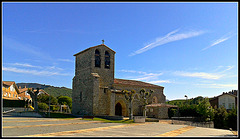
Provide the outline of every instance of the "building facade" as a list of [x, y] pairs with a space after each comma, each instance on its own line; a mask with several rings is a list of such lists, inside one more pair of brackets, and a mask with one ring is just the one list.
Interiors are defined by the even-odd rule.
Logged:
[[228, 110], [229, 109], [236, 108], [238, 104], [237, 101], [238, 94], [238, 90], [231, 90], [233, 91], [225, 92], [224, 92], [220, 95], [209, 100], [210, 103], [212, 107], [216, 107], [218, 108], [222, 106], [224, 107]]
[[22, 100], [21, 96], [20, 98], [19, 95], [20, 93], [16, 84], [14, 81], [3, 81], [2, 84], [2, 97], [3, 99], [14, 100]]
[[[93, 47], [91, 47], [74, 55], [75, 57], [75, 74], [72, 85], [73, 90], [72, 95], [72, 113], [82, 115], [95, 115], [102, 116], [106, 115], [111, 116], [119, 115], [124, 116], [129, 116], [129, 106], [128, 102], [125, 98], [125, 96], [122, 92], [122, 90], [126, 90], [130, 91], [134, 89], [136, 92], [139, 92], [143, 87], [147, 91], [153, 90], [154, 92], [150, 99], [149, 98], [149, 103], [155, 102], [158, 103], [165, 103], [166, 98], [163, 93], [164, 87], [144, 82], [132, 80], [118, 79], [114, 78], [115, 64], [115, 53], [117, 53], [105, 45], [101, 44]], [[133, 108], [133, 115], [142, 115], [142, 102], [137, 99], [139, 98], [138, 93], [134, 95]]]

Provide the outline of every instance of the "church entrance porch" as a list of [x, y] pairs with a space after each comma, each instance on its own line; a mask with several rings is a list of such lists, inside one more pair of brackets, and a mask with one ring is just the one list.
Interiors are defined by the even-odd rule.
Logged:
[[120, 103], [117, 103], [115, 107], [115, 115], [122, 116], [122, 107]]
[[122, 100], [120, 100], [116, 102], [115, 105], [115, 115], [118, 116], [129, 116], [127, 114], [126, 105], [124, 101]]

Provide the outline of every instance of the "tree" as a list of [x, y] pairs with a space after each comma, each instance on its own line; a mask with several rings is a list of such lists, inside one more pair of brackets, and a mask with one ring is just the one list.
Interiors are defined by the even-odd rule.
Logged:
[[58, 103], [61, 105], [68, 105], [70, 108], [71, 110], [72, 106], [72, 98], [71, 98], [67, 96], [59, 96], [58, 99]]
[[38, 94], [37, 100], [38, 98], [38, 102], [40, 102], [44, 103], [49, 104], [49, 96], [50, 98], [50, 102], [52, 105], [56, 105], [58, 102], [58, 100], [54, 97], [51, 95], [50, 96], [45, 94], [40, 94], [39, 96]]
[[148, 104], [148, 100], [151, 96], [154, 91], [151, 90], [148, 92], [147, 93], [145, 89], [141, 89], [139, 92], [140, 96], [140, 100], [142, 101], [144, 108], [143, 112], [143, 116], [146, 117], [146, 109], [147, 111], [146, 105]]
[[210, 104], [208, 98], [204, 98], [197, 106], [197, 110], [198, 114], [200, 114], [202, 122], [203, 121], [208, 121], [213, 120], [214, 116], [214, 110]]
[[127, 91], [128, 90], [123, 90], [121, 91], [125, 94], [125, 98], [129, 103], [129, 118], [130, 120], [133, 119], [133, 112], [132, 103], [134, 99], [134, 96], [136, 92], [135, 90]]
[[37, 97], [39, 92], [39, 88], [36, 89], [38, 90], [34, 92], [34, 88], [30, 89], [29, 87], [27, 93], [30, 94], [31, 97], [34, 104], [34, 111], [38, 112], [38, 108]]
[[216, 105], [215, 107], [214, 118], [213, 122], [214, 120], [214, 128], [226, 128], [226, 124], [227, 114], [228, 114], [226, 110], [227, 109], [222, 106], [219, 108], [218, 109]]
[[39, 110], [46, 110], [44, 111], [48, 110], [49, 106], [45, 103], [39, 102], [41, 103], [38, 103]]
[[237, 119], [237, 108], [232, 108], [228, 113], [226, 120], [226, 125], [227, 123], [228, 128], [232, 128], [233, 130], [237, 130], [237, 122], [238, 124]]

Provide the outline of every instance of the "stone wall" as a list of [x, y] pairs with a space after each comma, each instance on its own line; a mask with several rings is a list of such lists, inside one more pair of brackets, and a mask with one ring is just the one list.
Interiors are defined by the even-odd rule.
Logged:
[[[77, 114], [100, 115], [110, 115], [112, 107], [110, 106], [111, 102], [112, 94], [111, 96], [110, 88], [114, 81], [114, 60], [115, 52], [104, 45], [100, 45], [85, 50], [73, 56], [76, 56], [75, 75], [73, 79], [73, 104], [72, 108], [73, 114]], [[101, 63], [101, 67], [95, 67], [95, 54], [96, 48], [100, 53]], [[105, 50], [110, 54], [110, 69], [105, 68]], [[79, 97], [82, 96], [82, 98]]]
[[[131, 91], [132, 89], [136, 91], [135, 98], [133, 102], [133, 115], [143, 115], [143, 106], [142, 108], [143, 103], [138, 99], [140, 99], [139, 92], [143, 87], [147, 92], [151, 90], [154, 90], [154, 92], [150, 98], [149, 97], [148, 103], [150, 104], [152, 103], [152, 99], [155, 95], [157, 98], [158, 103], [165, 103], [166, 98], [164, 94], [163, 93], [163, 89], [165, 89], [161, 87], [157, 88], [153, 87], [148, 87], [134, 86], [128, 85], [114, 84], [114, 89], [121, 90], [126, 90]], [[122, 100], [125, 102], [127, 109], [126, 116], [128, 116], [129, 112], [129, 105], [125, 98], [124, 94], [118, 93], [116, 93], [115, 101]]]
[[165, 119], [169, 118], [168, 115], [168, 107], [148, 107], [147, 110], [147, 115], [148, 117], [152, 117], [160, 119]]
[[[122, 90], [124, 89], [129, 91], [133, 89], [138, 92], [144, 87], [147, 91], [154, 90], [154, 93], [149, 100], [149, 103], [152, 103], [152, 99], [154, 96], [157, 97], [157, 103], [165, 103], [166, 98], [163, 92], [164, 87], [148, 87], [114, 84], [115, 52], [106, 46], [104, 45], [100, 45], [91, 47], [79, 53], [74, 55], [76, 63], [75, 64], [75, 75], [73, 79], [72, 90], [72, 114], [89, 115], [106, 115], [115, 116], [115, 107], [118, 102], [122, 105], [123, 109], [123, 116], [129, 116], [129, 106], [128, 102], [125, 98], [124, 94], [113, 92], [111, 92], [111, 89], [115, 89]], [[142, 115], [143, 113], [142, 106], [142, 102], [138, 100], [139, 96], [137, 92], [136, 97], [136, 98], [133, 102], [133, 115]], [[101, 67], [95, 67], [95, 54], [96, 48], [100, 53], [101, 63]], [[110, 68], [105, 68], [105, 54], [106, 50], [110, 55]]]

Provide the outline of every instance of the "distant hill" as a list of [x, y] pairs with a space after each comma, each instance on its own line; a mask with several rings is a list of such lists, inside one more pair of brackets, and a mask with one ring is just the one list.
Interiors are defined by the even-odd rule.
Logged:
[[64, 96], [68, 96], [72, 98], [72, 89], [71, 89], [64, 87], [56, 87], [50, 86], [52, 87], [48, 87], [43, 90], [49, 93], [49, 94], [55, 97], [57, 97], [61, 95]]
[[184, 103], [185, 102], [187, 101], [185, 100], [180, 99], [176, 100], [173, 100], [165, 102], [168, 104], [175, 105], [179, 105]]
[[48, 87], [52, 87], [49, 85], [42, 84], [36, 83], [19, 83], [15, 84], [19, 87], [18, 88], [22, 87], [20, 88], [25, 88], [26, 85], [26, 88], [35, 88], [44, 89]]
[[182, 99], [172, 100], [165, 103], [173, 105], [179, 105], [187, 103], [186, 102], [190, 104], [190, 105], [193, 104], [200, 104], [198, 103], [204, 99], [204, 97], [200, 96], [197, 97], [189, 99], [185, 100], [187, 99]]
[[64, 87], [56, 87], [49, 85], [42, 84], [36, 83], [16, 83], [17, 86], [23, 88], [26, 86], [26, 88], [37, 88], [42, 89], [51, 95], [55, 97], [57, 97], [61, 95], [63, 96], [67, 96], [72, 97], [72, 89]]

